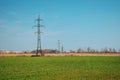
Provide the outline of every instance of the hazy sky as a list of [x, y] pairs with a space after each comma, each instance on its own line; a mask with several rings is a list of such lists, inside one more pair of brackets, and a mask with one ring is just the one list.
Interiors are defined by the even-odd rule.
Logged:
[[57, 40], [60, 40], [66, 50], [70, 50], [71, 49], [75, 50], [79, 48], [83, 48], [84, 49], [88, 47], [89, 47], [100, 50], [101, 48], [105, 48], [105, 47], [109, 48], [113, 48], [120, 49], [120, 0], [0, 0], [0, 50], [32, 50], [36, 49], [36, 41], [37, 33], [36, 35], [37, 28], [33, 28], [31, 27], [37, 24], [35, 20], [38, 16], [39, 15], [44, 20], [40, 23], [46, 27], [42, 28], [42, 32], [44, 32], [42, 35], [42, 47], [45, 48], [51, 48], [56, 49], [57, 47]]

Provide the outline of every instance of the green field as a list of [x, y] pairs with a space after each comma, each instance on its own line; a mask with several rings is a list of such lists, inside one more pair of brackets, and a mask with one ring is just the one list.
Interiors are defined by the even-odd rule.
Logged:
[[120, 80], [120, 57], [92, 57], [88, 56], [90, 57], [0, 57], [0, 80]]

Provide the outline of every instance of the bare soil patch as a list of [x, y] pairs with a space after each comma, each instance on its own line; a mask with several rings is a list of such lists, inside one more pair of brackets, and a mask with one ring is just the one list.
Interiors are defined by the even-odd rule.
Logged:
[[[44, 56], [120, 56], [120, 53], [45, 53]], [[28, 53], [22, 53], [10, 54], [6, 53], [4, 54], [0, 54], [0, 57], [4, 56], [8, 57], [7, 56], [15, 57], [16, 56], [26, 56], [30, 57], [36, 54]]]

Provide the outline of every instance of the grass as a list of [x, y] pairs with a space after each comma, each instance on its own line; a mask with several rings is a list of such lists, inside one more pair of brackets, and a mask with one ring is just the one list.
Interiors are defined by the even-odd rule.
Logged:
[[88, 56], [90, 57], [0, 57], [0, 80], [119, 80], [120, 78], [120, 57], [92, 57]]

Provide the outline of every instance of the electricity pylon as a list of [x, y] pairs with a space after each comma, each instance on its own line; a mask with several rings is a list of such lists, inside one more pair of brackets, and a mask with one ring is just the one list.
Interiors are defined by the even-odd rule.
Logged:
[[37, 19], [36, 18], [37, 24], [37, 26], [36, 26], [38, 30], [37, 31], [37, 48], [36, 55], [37, 57], [40, 52], [41, 56], [44, 56], [44, 53], [42, 52], [41, 41], [41, 35], [42, 31], [41, 33], [41, 28], [39, 28], [44, 26], [40, 25], [40, 22], [42, 19], [41, 20], [39, 15]]
[[63, 53], [64, 52], [64, 48], [62, 44], [61, 49], [61, 53]]
[[58, 53], [60, 53], [60, 44], [61, 44], [59, 39], [58, 42]]

